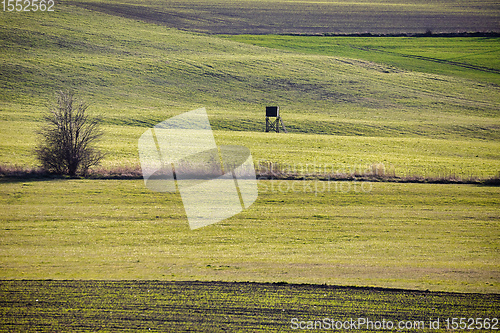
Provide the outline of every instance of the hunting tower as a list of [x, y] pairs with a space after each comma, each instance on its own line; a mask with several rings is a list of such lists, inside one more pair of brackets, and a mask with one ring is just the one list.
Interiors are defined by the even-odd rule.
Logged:
[[277, 106], [269, 106], [267, 107], [266, 108], [266, 132], [268, 132], [272, 131], [278, 133], [280, 132], [280, 127], [282, 128], [285, 133], [287, 133], [287, 131], [279, 113], [279, 107]]

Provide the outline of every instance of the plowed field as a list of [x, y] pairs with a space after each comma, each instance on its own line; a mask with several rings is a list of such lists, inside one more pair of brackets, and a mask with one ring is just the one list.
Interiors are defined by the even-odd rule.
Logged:
[[[500, 295], [444, 293], [368, 288], [355, 288], [315, 285], [203, 282], [115, 281], [1, 281], [0, 286], [0, 330], [5, 331], [59, 332], [64, 331], [148, 331], [177, 332], [181, 331], [208, 332], [228, 331], [259, 332], [296, 331], [311, 325], [327, 330], [332, 326], [343, 324], [343, 330], [362, 331], [373, 331], [385, 323], [386, 331], [392, 324], [395, 331], [398, 326], [411, 330], [438, 332], [446, 330], [446, 318], [463, 318], [486, 318], [490, 319], [490, 325], [494, 325], [500, 306]], [[435, 330], [438, 317], [440, 330]]]

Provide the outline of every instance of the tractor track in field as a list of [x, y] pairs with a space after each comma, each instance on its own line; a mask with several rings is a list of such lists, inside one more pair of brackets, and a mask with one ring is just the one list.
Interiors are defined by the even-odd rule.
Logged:
[[500, 70], [498, 69], [483, 66], [479, 66], [467, 63], [435, 58], [424, 56], [407, 54], [396, 52], [389, 51], [378, 48], [370, 47], [363, 46], [363, 47], [351, 45], [348, 45], [352, 48], [364, 51], [374, 51], [389, 54], [396, 55], [402, 57], [432, 62], [449, 65], [470, 69], [485, 72], [500, 74]]

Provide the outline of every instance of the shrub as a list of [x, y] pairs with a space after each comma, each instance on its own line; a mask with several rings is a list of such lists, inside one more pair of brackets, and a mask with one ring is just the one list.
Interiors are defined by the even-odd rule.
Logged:
[[89, 168], [93, 166], [98, 165], [104, 156], [101, 152], [94, 147], [95, 143], [99, 140], [103, 133], [100, 127], [100, 117], [91, 117], [87, 115], [88, 104], [75, 101], [73, 92], [69, 92], [59, 91], [57, 95], [56, 103], [44, 117], [45, 123], [39, 132], [40, 142], [35, 151], [37, 159], [41, 162], [43, 169], [51, 173], [70, 175], [72, 176], [78, 173], [86, 174]]

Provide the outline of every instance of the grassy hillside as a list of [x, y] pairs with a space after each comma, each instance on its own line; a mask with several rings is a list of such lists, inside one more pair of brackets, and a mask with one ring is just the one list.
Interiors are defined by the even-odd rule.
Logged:
[[[231, 40], [190, 33], [68, 5], [61, 3], [54, 13], [3, 13], [0, 22], [1, 45], [0, 62], [2, 72], [0, 106], [1, 163], [33, 165], [34, 132], [55, 90], [68, 88], [76, 90], [82, 98], [90, 102], [92, 112], [103, 114], [107, 135], [103, 145], [110, 154], [107, 163], [137, 164], [136, 142], [143, 129], [171, 116], [202, 106], [207, 107], [213, 127], [223, 142], [243, 140], [254, 149], [258, 159], [284, 158], [281, 163], [307, 163], [313, 160], [333, 164], [341, 162], [368, 164], [386, 161], [401, 167], [430, 163], [433, 170], [442, 168], [427, 158], [425, 151], [437, 156], [448, 143], [431, 140], [447, 139], [456, 141], [455, 149], [444, 149], [455, 172], [495, 175], [498, 170], [499, 107], [500, 99], [497, 75], [493, 70], [479, 77], [476, 69], [443, 65], [402, 56], [406, 54], [419, 55], [431, 46], [429, 39], [408, 45], [408, 39], [391, 39], [391, 44], [383, 47], [383, 40], [375, 39], [369, 46], [366, 39], [302, 39], [298, 48], [289, 46], [291, 39], [259, 39], [266, 47], [244, 44]], [[444, 45], [432, 56], [450, 60], [465, 57], [464, 63], [498, 69], [495, 40], [467, 39], [439, 39]], [[289, 136], [269, 143], [276, 152], [286, 152], [280, 156], [261, 148], [260, 143], [271, 137], [263, 132], [263, 107], [271, 104], [280, 105], [286, 125], [291, 133], [304, 133], [311, 136]], [[367, 46], [385, 51], [390, 48], [396, 50], [390, 63], [380, 57], [368, 58]], [[396, 138], [378, 143], [373, 150], [371, 142], [356, 138], [352, 145], [348, 136]], [[419, 149], [411, 149], [397, 138], [426, 138], [432, 141], [416, 140], [413, 145], [420, 145]], [[320, 147], [339, 147], [341, 141], [353, 150], [339, 149], [332, 155]], [[227, 131], [254, 132], [237, 140]], [[400, 164], [395, 155], [407, 156], [411, 162]], [[309, 151], [308, 155], [286, 154], [292, 150]], [[479, 58], [470, 54], [470, 48], [478, 48]], [[434, 69], [451, 67], [440, 74], [433, 74]], [[246, 36], [239, 39], [247, 42], [256, 38]], [[358, 48], [348, 48], [346, 42], [357, 44]], [[460, 169], [463, 163], [477, 168]], [[471, 147], [470, 153], [463, 153], [464, 146]], [[340, 161], [335, 155], [343, 154], [344, 159]], [[336, 45], [317, 46], [324, 42]], [[313, 136], [328, 134], [336, 137]], [[444, 57], [445, 52], [454, 56]]]
[[310, 54], [322, 55], [360, 59], [406, 70], [434, 74], [441, 74], [460, 77], [484, 82], [486, 90], [492, 84], [497, 87], [500, 83], [500, 61], [497, 55], [500, 53], [499, 38], [491, 38], [483, 37], [479, 38], [459, 37], [450, 38], [432, 37], [340, 37], [316, 36], [238, 35], [228, 37], [232, 40], [271, 48]]

